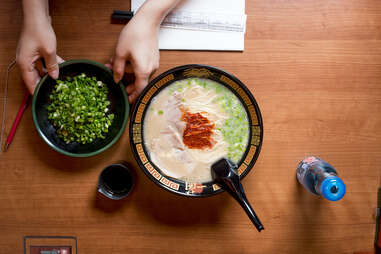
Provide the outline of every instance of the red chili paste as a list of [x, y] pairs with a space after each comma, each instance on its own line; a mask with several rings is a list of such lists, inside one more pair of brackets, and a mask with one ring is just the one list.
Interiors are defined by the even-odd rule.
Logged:
[[192, 149], [198, 149], [211, 148], [216, 143], [212, 138], [213, 130], [215, 126], [214, 123], [212, 123], [205, 117], [200, 113], [191, 113], [187, 111], [183, 111], [182, 119], [186, 124], [183, 134], [183, 141], [186, 146]]

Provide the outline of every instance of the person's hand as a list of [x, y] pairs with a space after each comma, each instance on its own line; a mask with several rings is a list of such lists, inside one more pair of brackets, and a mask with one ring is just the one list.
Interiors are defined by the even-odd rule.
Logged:
[[135, 83], [127, 86], [127, 91], [130, 103], [134, 102], [140, 93], [148, 83], [150, 76], [155, 72], [159, 65], [158, 35], [159, 24], [150, 21], [150, 20], [143, 12], [139, 12], [129, 22], [120, 33], [119, 39], [116, 48], [114, 57], [112, 61], [114, 76], [114, 80], [117, 84], [122, 79], [124, 72], [131, 68], [135, 75]]
[[[33, 94], [35, 87], [40, 80], [43, 73], [47, 71], [52, 78], [57, 79], [59, 74], [58, 63], [63, 61], [60, 57], [56, 55], [56, 37], [50, 22], [50, 18], [42, 18], [35, 22], [25, 22], [22, 30], [17, 49], [16, 60], [20, 68], [24, 82], [31, 94]], [[38, 65], [38, 60], [42, 58], [45, 60], [46, 69], [41, 70]]]

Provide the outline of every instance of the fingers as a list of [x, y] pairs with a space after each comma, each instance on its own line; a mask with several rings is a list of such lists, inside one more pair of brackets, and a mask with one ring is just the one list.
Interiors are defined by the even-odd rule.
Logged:
[[46, 49], [41, 52], [43, 57], [45, 61], [46, 68], [48, 72], [48, 73], [53, 79], [57, 79], [59, 75], [58, 61], [55, 47], [51, 49]]
[[27, 88], [32, 95], [33, 93], [35, 88], [40, 79], [40, 77], [37, 69], [34, 62], [38, 59], [38, 57], [34, 57], [32, 58], [28, 57], [23, 54], [17, 54], [16, 61], [20, 69], [22, 77]]
[[[127, 86], [126, 90], [129, 97], [130, 104], [136, 100], [138, 96], [147, 85], [150, 77], [158, 67], [158, 59], [151, 59], [151, 57], [147, 57], [141, 56], [137, 57], [132, 56], [128, 53], [123, 52], [118, 46], [116, 50], [116, 55], [109, 61], [112, 62], [105, 65], [109, 68], [112, 64], [114, 80], [117, 83], [121, 81], [125, 73], [135, 73], [135, 80], [133, 85]], [[125, 75], [126, 78], [129, 75]]]
[[135, 81], [133, 85], [129, 85], [126, 89], [126, 90], [129, 95], [129, 102], [132, 103], [136, 100], [139, 95], [147, 85], [151, 76], [155, 72], [158, 67], [158, 63], [156, 64], [140, 66], [136, 64], [132, 66], [134, 71], [135, 77]]
[[[123, 83], [130, 84], [128, 83], [134, 82], [134, 76], [132, 81], [131, 80], [131, 75], [133, 75], [133, 70], [130, 62], [127, 59], [124, 64], [124, 70], [123, 72], [118, 74], [118, 78], [120, 74], [121, 75], [120, 80], [122, 80]], [[110, 69], [113, 69], [115, 61], [113, 56], [109, 61], [109, 62], [105, 64], [106, 67]], [[116, 66], [115, 68], [117, 68]], [[119, 68], [121, 68], [120, 66]]]
[[141, 92], [138, 92], [135, 88], [135, 84], [131, 84], [126, 87], [126, 91], [128, 95], [129, 102], [132, 104], [136, 100], [140, 93]]
[[65, 60], [59, 56], [57, 55], [56, 54], [56, 59], [59, 65], [60, 64], [62, 63], [65, 62]]
[[21, 71], [22, 77], [24, 81], [27, 88], [32, 95], [37, 85], [40, 80], [41, 79], [37, 69], [35, 68], [34, 64], [30, 64], [29, 67], [23, 63], [19, 63], [19, 64]]
[[111, 57], [108, 62], [104, 64], [106, 67], [112, 70], [114, 61], [114, 57]]
[[150, 73], [145, 73], [143, 74], [135, 74], [136, 78], [135, 83], [135, 91], [137, 91], [139, 93], [143, 90], [148, 83], [150, 75]]
[[136, 100], [138, 96], [148, 83], [150, 75], [150, 73], [142, 72], [138, 72], [136, 73], [135, 74], [135, 83], [132, 85], [127, 86], [126, 90], [129, 95], [129, 102], [132, 103]]
[[34, 63], [34, 67], [38, 72], [40, 77], [44, 76], [47, 72], [46, 68], [43, 66], [42, 61], [39, 61], [37, 59]]
[[126, 59], [121, 57], [117, 55], [114, 57], [113, 66], [114, 79], [115, 83], [119, 83], [123, 76], [125, 68], [125, 63]]
[[[43, 74], [36, 64], [38, 60], [37, 56], [32, 59], [29, 59], [25, 57], [22, 57], [18, 56], [17, 58], [17, 62], [19, 66], [21, 71], [22, 77], [28, 90], [32, 95], [38, 83], [41, 79], [41, 75], [43, 75]], [[56, 57], [56, 63], [61, 63], [65, 61], [61, 58], [62, 57], [57, 56]], [[56, 65], [57, 67], [57, 78], [58, 76], [58, 65]]]
[[138, 97], [139, 94], [135, 89], [128, 97], [129, 102], [132, 104]]
[[[40, 75], [41, 76], [45, 75], [48, 71], [46, 67], [47, 66], [42, 66], [41, 61], [37, 61], [36, 64], [38, 71], [39, 69]], [[61, 57], [57, 55], [56, 58], [58, 64], [60, 64], [64, 62], [66, 62]]]
[[131, 84], [127, 86], [126, 89], [127, 94], [130, 95], [135, 89], [134, 84]]

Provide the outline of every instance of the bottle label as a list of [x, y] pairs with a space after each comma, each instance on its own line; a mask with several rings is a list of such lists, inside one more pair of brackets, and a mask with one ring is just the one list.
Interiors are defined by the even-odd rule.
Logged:
[[319, 161], [319, 159], [313, 156], [311, 156], [306, 158], [302, 161], [304, 162], [302, 163], [311, 164], [315, 162]]
[[307, 189], [314, 194], [318, 195], [318, 194], [315, 190], [315, 171], [314, 169], [316, 164], [318, 164], [321, 160], [317, 157], [313, 156], [309, 156], [304, 159], [300, 162], [298, 167], [297, 170], [297, 178], [300, 184], [301, 184]]
[[298, 172], [298, 179], [301, 181], [307, 171], [312, 164], [319, 161], [318, 157], [310, 156], [300, 162], [297, 172]]

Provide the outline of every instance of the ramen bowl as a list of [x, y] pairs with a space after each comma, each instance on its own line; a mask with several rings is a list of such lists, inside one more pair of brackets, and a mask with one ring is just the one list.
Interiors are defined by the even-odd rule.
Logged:
[[125, 129], [129, 113], [129, 104], [125, 88], [121, 82], [117, 84], [114, 82], [112, 72], [102, 64], [91, 60], [70, 60], [59, 65], [59, 79], [64, 81], [68, 77], [73, 77], [83, 73], [90, 77], [96, 77], [97, 81], [101, 81], [108, 86], [108, 99], [110, 103], [108, 112], [114, 114], [114, 119], [108, 130], [104, 135], [104, 139], [96, 138], [93, 142], [85, 144], [74, 142], [66, 143], [63, 139], [59, 138], [55, 128], [52, 123], [48, 118], [48, 113], [47, 106], [51, 103], [50, 96], [57, 82], [49, 76], [45, 75], [38, 84], [33, 95], [32, 108], [33, 119], [36, 129], [43, 140], [53, 149], [65, 155], [76, 157], [89, 157], [101, 153], [113, 145], [120, 137]]
[[[201, 80], [209, 80], [213, 83], [221, 85], [237, 98], [246, 114], [247, 118], [247, 141], [242, 149], [242, 154], [236, 163], [238, 173], [241, 179], [247, 175], [254, 165], [259, 155], [261, 148], [263, 136], [263, 127], [261, 114], [258, 106], [253, 96], [244, 84], [238, 79], [232, 75], [220, 69], [210, 66], [193, 64], [176, 67], [163, 73], [150, 82], [140, 95], [134, 108], [130, 122], [130, 140], [133, 153], [140, 167], [147, 176], [154, 182], [161, 187], [173, 193], [191, 197], [204, 197], [216, 194], [223, 191], [220, 187], [213, 179], [206, 181], [189, 180], [171, 176], [165, 167], [157, 163], [155, 157], [151, 153], [148, 144], [149, 135], [145, 131], [146, 127], [150, 125], [157, 128], [149, 116], [152, 109], [151, 105], [154, 105], [158, 99], [160, 94], [172, 85], [179, 81], [192, 79]], [[163, 114], [160, 109], [159, 114]]]

